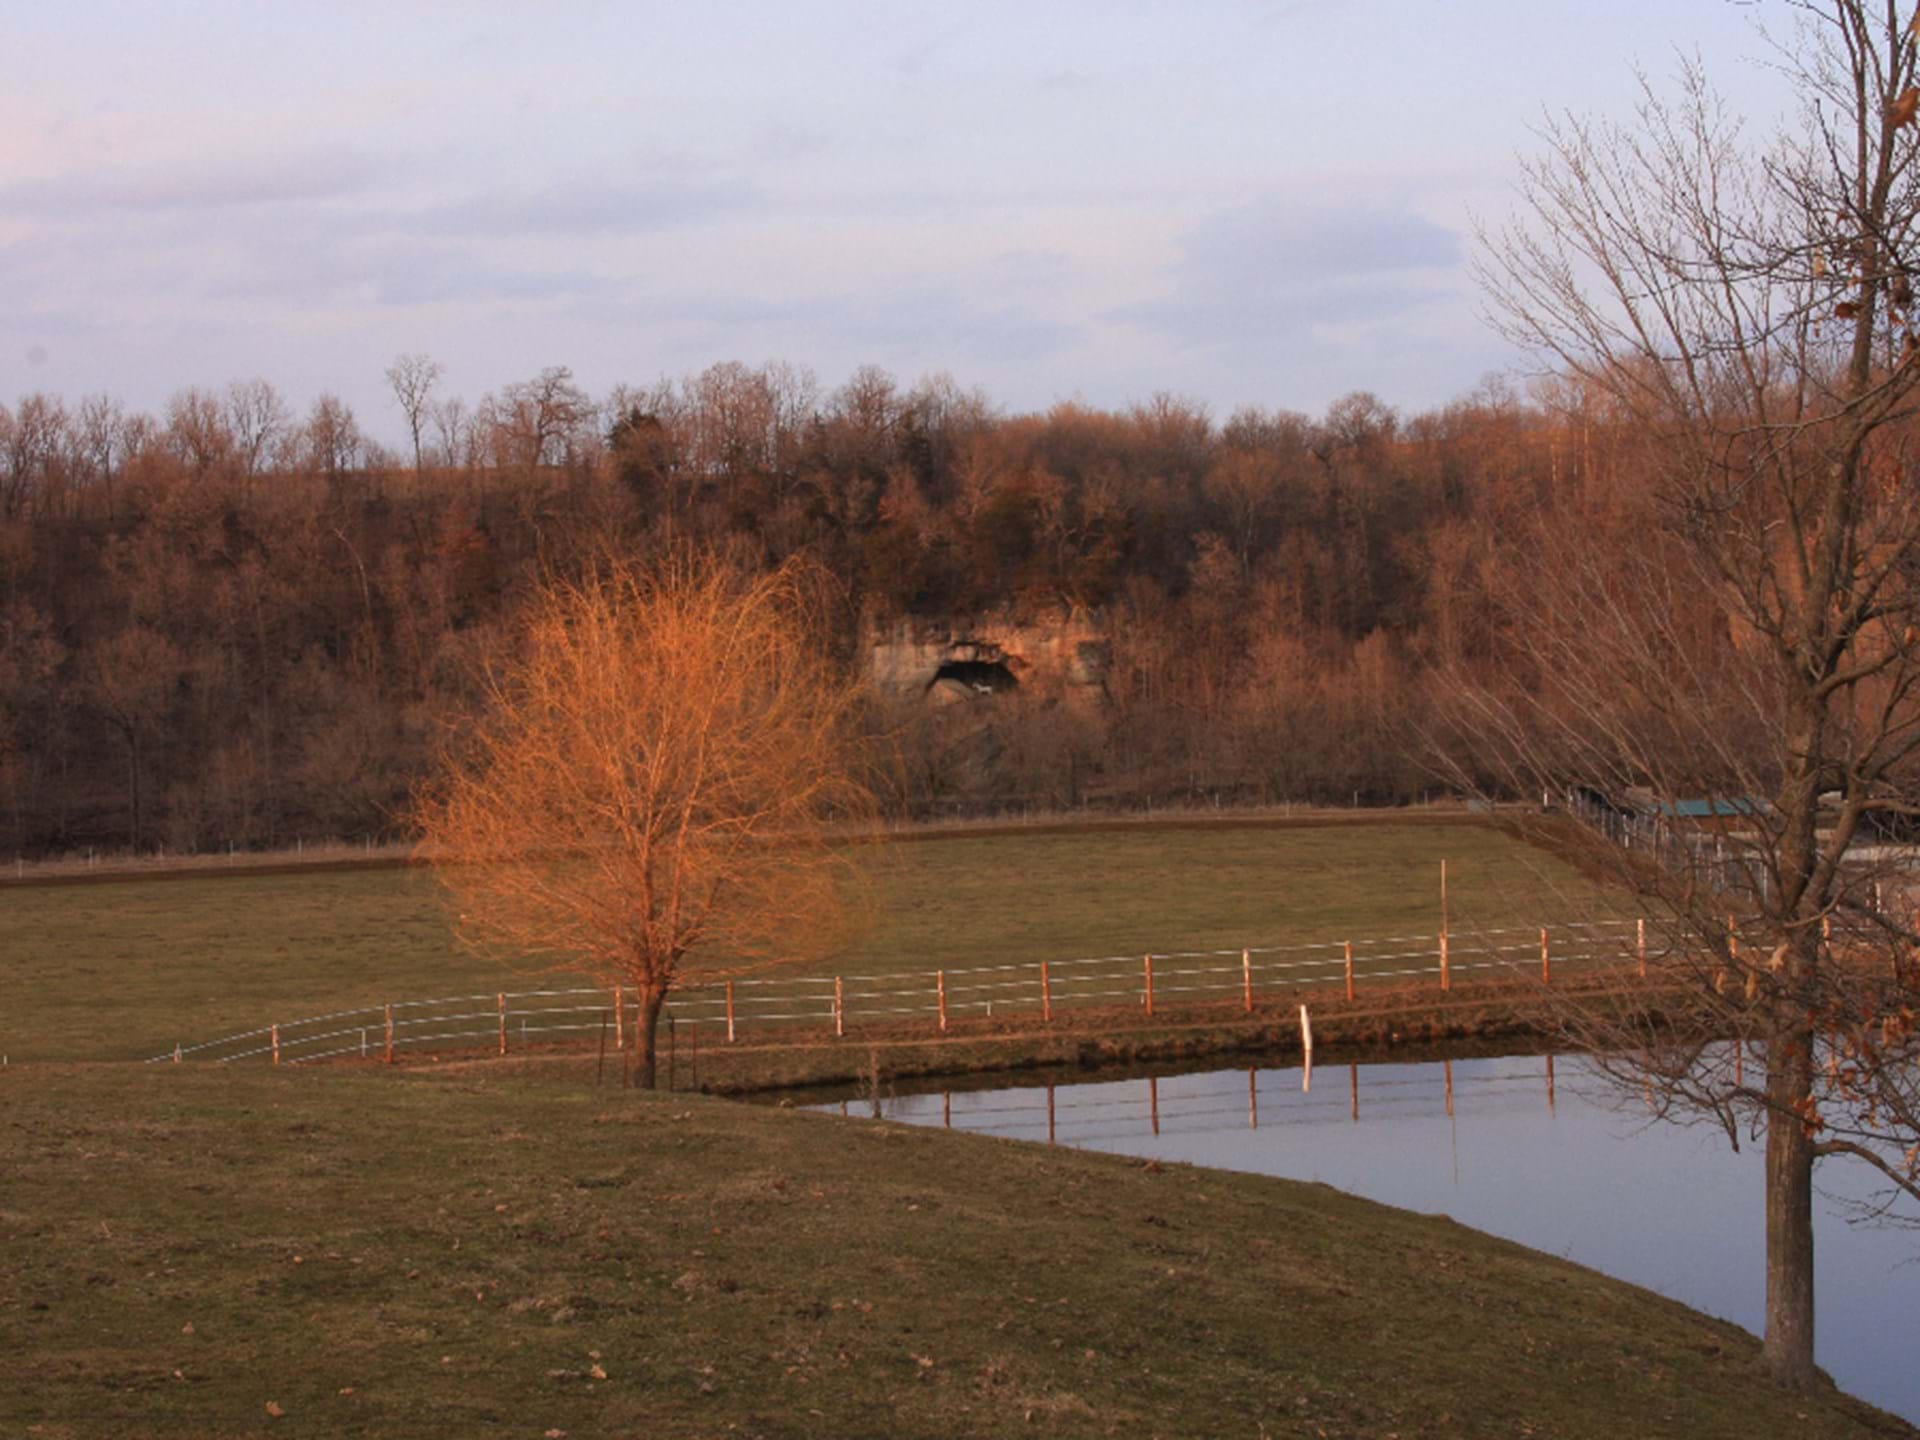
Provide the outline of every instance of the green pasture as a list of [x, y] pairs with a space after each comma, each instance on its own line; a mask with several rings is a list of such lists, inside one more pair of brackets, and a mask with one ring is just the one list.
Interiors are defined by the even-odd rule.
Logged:
[[1315, 1437], [1911, 1437], [1914, 1431], [1832, 1391], [1787, 1397], [1761, 1380], [1755, 1338], [1644, 1291], [1455, 1225], [1296, 1183], [679, 1095], [651, 1095], [482, 1072], [455, 1079], [383, 1072], [104, 1066], [17, 1066], [0, 1074], [0, 1434], [42, 1440], [516, 1437], [759, 1437]]
[[[1503, 925], [1534, 925], [1619, 907], [1558, 861], [1487, 826], [1375, 823], [1312, 827], [1232, 824], [942, 836], [872, 846], [865, 927], [849, 952], [824, 963], [823, 972], [874, 974], [1153, 950], [1201, 949], [1437, 932], [1440, 861], [1447, 860], [1453, 932]], [[123, 880], [109, 883], [0, 886], [0, 1052], [15, 1060], [136, 1058], [276, 1021], [398, 1000], [532, 987], [539, 974], [477, 959], [455, 945], [437, 888], [425, 870], [395, 869]]]

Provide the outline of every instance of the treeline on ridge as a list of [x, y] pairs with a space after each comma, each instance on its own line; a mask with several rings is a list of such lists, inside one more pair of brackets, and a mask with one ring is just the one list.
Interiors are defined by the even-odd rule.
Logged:
[[569, 572], [612, 544], [634, 552], [681, 542], [720, 543], [764, 563], [805, 552], [838, 579], [846, 656], [895, 621], [1092, 616], [1109, 652], [1096, 705], [1023, 694], [995, 697], [962, 744], [902, 694], [883, 719], [905, 748], [905, 813], [1183, 801], [1406, 802], [1435, 783], [1420, 740], [1446, 676], [1495, 659], [1505, 545], [1525, 516], [1561, 505], [1601, 511], [1635, 489], [1637, 435], [1564, 386], [1524, 399], [1494, 385], [1434, 412], [1403, 417], [1367, 393], [1346, 396], [1317, 417], [1250, 409], [1217, 421], [1200, 405], [1164, 396], [1119, 412], [1062, 403], [1041, 414], [1010, 414], [942, 377], [907, 387], [870, 368], [830, 392], [794, 366], [721, 364], [688, 379], [591, 398], [559, 367], [471, 403], [441, 393], [439, 366], [413, 355], [388, 371], [407, 442], [399, 454], [371, 442], [346, 404], [324, 395], [301, 416], [264, 380], [179, 392], [159, 416], [130, 412], [112, 399], [27, 395], [0, 414], [0, 843], [23, 855], [100, 846], [199, 851], [393, 832], [441, 727], [471, 701], [480, 660], [508, 636], [516, 601], [541, 574]]

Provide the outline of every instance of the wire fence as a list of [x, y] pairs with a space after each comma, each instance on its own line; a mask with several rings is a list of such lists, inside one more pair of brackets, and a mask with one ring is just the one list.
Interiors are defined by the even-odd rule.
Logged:
[[[914, 971], [743, 978], [675, 988], [661, 1018], [699, 1042], [726, 1043], [807, 1032], [844, 1037], [860, 1028], [933, 1022], [943, 1031], [957, 1022], [1002, 1019], [1051, 1022], [1057, 1014], [1136, 1007], [1150, 1018], [1165, 1010], [1238, 1003], [1242, 1010], [1328, 988], [1353, 1000], [1361, 989], [1432, 985], [1449, 990], [1456, 978], [1524, 976], [1549, 982], [1558, 972], [1647, 962], [1648, 948], [1662, 945], [1643, 919], [1595, 919], [1540, 928], [1526, 927], [1212, 950], [1182, 950]], [[390, 1061], [403, 1052], [435, 1048], [506, 1053], [598, 1035], [623, 1048], [638, 1011], [636, 991], [625, 986], [555, 988], [403, 1000], [282, 1021], [207, 1042], [177, 1046], [151, 1061], [295, 1064], [358, 1058]]]
[[[1767, 907], [1777, 896], [1770, 844], [1761, 827], [1766, 811], [1757, 803], [1718, 802], [1721, 812], [1701, 822], [1602, 798], [1599, 791], [1574, 789], [1563, 796], [1566, 812], [1576, 821], [1623, 850], [1643, 855], [1693, 892], [1715, 892], [1725, 900]], [[1854, 944], [1883, 944], [1890, 930], [1920, 928], [1920, 884], [1913, 878], [1920, 847], [1862, 842], [1849, 847], [1836, 874], [1832, 909], [1823, 928], [1826, 936], [1841, 935]]]
[[1751, 826], [1755, 815], [1741, 810], [1717, 818], [1721, 823], [1705, 829], [1651, 812], [1597, 799], [1594, 794], [1571, 790], [1563, 797], [1568, 815], [1623, 849], [1643, 853], [1671, 872], [1689, 877], [1727, 895], [1752, 897], [1763, 903], [1770, 897], [1772, 878], [1759, 849], [1736, 834], [1730, 841], [1727, 825]]

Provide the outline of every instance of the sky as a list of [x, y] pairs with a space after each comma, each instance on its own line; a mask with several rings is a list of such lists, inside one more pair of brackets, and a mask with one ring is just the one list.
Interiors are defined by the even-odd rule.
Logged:
[[942, 371], [1014, 411], [1070, 400], [1117, 407], [1170, 391], [1224, 415], [1246, 404], [1314, 412], [1355, 388], [1415, 411], [1447, 401], [1521, 362], [1488, 332], [1469, 270], [1476, 218], [1496, 225], [1514, 211], [1513, 179], [1545, 110], [1629, 117], [1640, 67], [1659, 82], [1696, 52], [1738, 106], [1762, 119], [1777, 98], [1756, 23], [1785, 24], [1782, 0], [1478, 0], [1162, 0], [982, 0], [668, 4], [411, 0], [192, 4], [3, 1], [0, 20], [0, 402], [40, 389], [73, 398], [102, 390], [154, 410], [179, 388], [264, 376], [301, 408], [322, 390], [347, 398], [370, 434], [396, 444], [402, 424], [382, 374], [399, 353], [428, 353], [465, 397], [565, 364], [592, 393], [732, 361], [804, 364], [829, 388], [869, 363], [908, 381]]

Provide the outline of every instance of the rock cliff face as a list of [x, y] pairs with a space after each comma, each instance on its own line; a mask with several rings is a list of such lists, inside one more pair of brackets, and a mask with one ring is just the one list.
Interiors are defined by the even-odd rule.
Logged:
[[870, 674], [878, 689], [897, 696], [924, 695], [937, 703], [1017, 690], [1050, 699], [1095, 702], [1103, 690], [1109, 646], [1101, 618], [1086, 612], [1074, 611], [1033, 618], [998, 616], [867, 623], [865, 640]]

